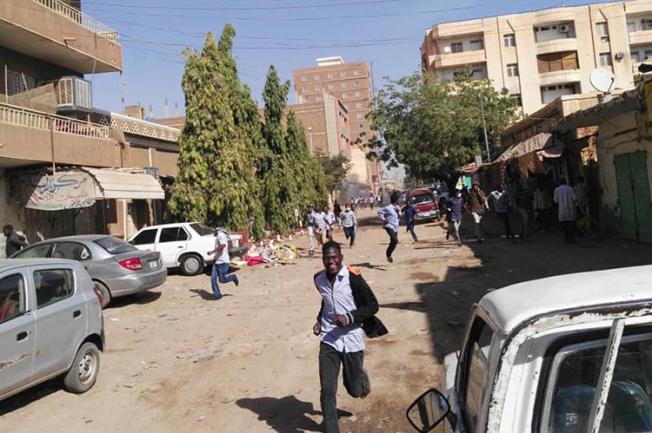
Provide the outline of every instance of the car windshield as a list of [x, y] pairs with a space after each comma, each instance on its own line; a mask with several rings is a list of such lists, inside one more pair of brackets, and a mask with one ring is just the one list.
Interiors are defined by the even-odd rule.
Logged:
[[201, 236], [204, 236], [213, 235], [214, 231], [213, 229], [202, 223], [194, 223], [190, 224], [190, 226], [193, 230]]
[[415, 204], [420, 204], [430, 202], [432, 201], [432, 198], [428, 195], [425, 194], [421, 195], [417, 195], [413, 197], [412, 198]]
[[119, 254], [127, 252], [137, 250], [134, 246], [127, 243], [119, 239], [112, 236], [105, 237], [94, 240], [94, 244], [95, 243], [100, 246], [104, 249], [111, 254]]

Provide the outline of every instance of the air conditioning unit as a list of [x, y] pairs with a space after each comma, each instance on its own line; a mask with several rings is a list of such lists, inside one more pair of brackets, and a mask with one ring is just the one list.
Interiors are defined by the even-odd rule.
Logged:
[[570, 33], [570, 26], [566, 24], [563, 24], [559, 26], [558, 29], [560, 33]]

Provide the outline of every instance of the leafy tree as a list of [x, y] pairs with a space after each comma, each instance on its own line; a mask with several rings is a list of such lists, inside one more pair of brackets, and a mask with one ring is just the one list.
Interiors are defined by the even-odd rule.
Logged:
[[326, 176], [326, 186], [331, 197], [334, 199], [336, 192], [344, 190], [344, 182], [348, 173], [351, 169], [352, 165], [345, 156], [341, 155], [337, 156], [320, 156], [319, 159], [320, 164]]
[[263, 133], [268, 150], [267, 160], [262, 166], [264, 187], [263, 206], [266, 221], [271, 230], [277, 232], [284, 232], [290, 227], [293, 217], [293, 210], [299, 201], [298, 184], [294, 178], [293, 162], [286, 143], [286, 132], [283, 121], [284, 113], [287, 103], [287, 96], [289, 89], [289, 82], [281, 83], [277, 72], [272, 65], [268, 72], [263, 94], [265, 109]]
[[214, 224], [223, 224], [232, 229], [247, 227], [249, 217], [255, 210], [256, 204], [249, 189], [248, 176], [242, 175], [251, 169], [250, 154], [241, 125], [236, 125], [234, 105], [236, 92], [240, 88], [234, 62], [230, 54], [231, 40], [233, 36], [233, 28], [227, 25], [219, 49], [212, 33], [208, 33], [201, 55], [189, 52], [184, 79], [184, 91], [186, 95], [186, 124], [180, 140], [180, 174], [172, 190], [170, 210], [178, 219], [198, 219]]
[[500, 134], [516, 117], [516, 103], [505, 90], [497, 92], [488, 80], [473, 80], [471, 71], [467, 70], [450, 81], [438, 81], [433, 76], [416, 74], [388, 83], [378, 94], [370, 114], [373, 128], [380, 133], [366, 144], [374, 150], [375, 156], [389, 163], [390, 167], [404, 163], [409, 175], [419, 179], [430, 179], [435, 176], [450, 177], [463, 165], [472, 161], [475, 155], [484, 154], [484, 145], [481, 104], [484, 112], [490, 149], [495, 151], [500, 145]]

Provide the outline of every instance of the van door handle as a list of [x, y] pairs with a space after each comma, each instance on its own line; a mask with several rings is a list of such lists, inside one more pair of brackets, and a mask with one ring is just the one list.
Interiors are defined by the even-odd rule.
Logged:
[[16, 339], [18, 341], [22, 341], [26, 339], [28, 337], [29, 333], [25, 331], [24, 331], [17, 334]]
[[73, 318], [77, 318], [77, 317], [81, 316], [81, 311], [79, 310], [77, 310], [73, 312]]

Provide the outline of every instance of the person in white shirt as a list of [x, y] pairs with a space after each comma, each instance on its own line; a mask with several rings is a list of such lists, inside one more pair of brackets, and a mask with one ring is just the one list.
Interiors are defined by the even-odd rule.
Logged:
[[350, 247], [353, 247], [355, 241], [357, 218], [355, 213], [348, 204], [345, 204], [345, 208], [344, 212], [340, 215], [340, 223], [343, 228], [345, 236], [350, 242]]
[[326, 216], [323, 210], [316, 209], [313, 215], [313, 219], [315, 228], [314, 230], [315, 236], [319, 246], [323, 245], [324, 241], [324, 235], [327, 229]]
[[563, 227], [564, 231], [565, 239], [567, 243], [575, 243], [575, 238], [574, 233], [575, 221], [577, 218], [576, 205], [577, 207], [577, 200], [573, 189], [566, 182], [565, 178], [560, 178], [560, 185], [554, 190], [554, 201], [558, 206], [558, 218]]
[[216, 237], [215, 249], [207, 253], [210, 255], [215, 254], [215, 261], [213, 265], [211, 276], [211, 286], [214, 295], [217, 301], [223, 297], [219, 287], [218, 282], [224, 284], [228, 282], [234, 282], [237, 288], [239, 285], [238, 277], [234, 274], [229, 274], [230, 264], [230, 258], [228, 250], [228, 238], [225, 230], [218, 228], [215, 233]]
[[375, 316], [379, 308], [378, 301], [370, 288], [357, 269], [343, 265], [341, 247], [337, 242], [329, 241], [322, 247], [324, 269], [315, 275], [314, 282], [321, 297], [321, 306], [312, 332], [320, 337], [319, 366], [320, 386], [320, 401], [324, 420], [323, 425], [325, 433], [339, 433], [336, 396], [339, 374], [342, 367], [345, 388], [353, 398], [364, 398], [370, 393], [370, 383], [369, 378], [363, 366], [365, 344], [364, 337], [375, 338], [387, 334], [387, 329]]
[[333, 227], [336, 221], [336, 219], [334, 213], [331, 209], [327, 208], [326, 209], [325, 215], [324, 219], [326, 224], [325, 228], [326, 234], [326, 238], [329, 240], [333, 240]]

